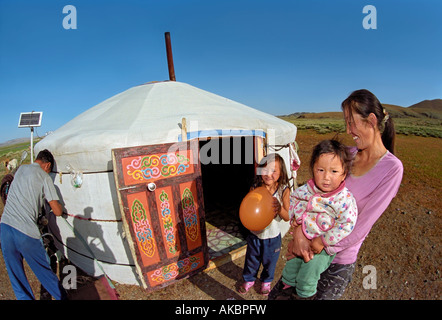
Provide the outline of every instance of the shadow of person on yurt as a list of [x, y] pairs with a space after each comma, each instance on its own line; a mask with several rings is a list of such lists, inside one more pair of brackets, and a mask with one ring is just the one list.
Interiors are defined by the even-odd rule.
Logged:
[[[118, 197], [118, 193], [113, 172], [114, 171], [108, 172], [108, 179], [113, 209], [115, 216], [109, 214], [109, 218], [114, 219], [117, 224], [117, 231], [116, 235], [122, 239], [122, 249], [117, 250], [115, 245], [112, 246], [115, 256], [116, 264], [119, 264], [120, 266], [125, 265], [124, 273], [134, 275], [132, 276], [140, 287], [142, 285], [141, 281], [136, 271], [135, 263], [130, 247], [128, 239], [126, 237], [123, 225], [123, 218], [121, 213], [119, 201]], [[108, 166], [109, 170], [113, 170], [113, 165], [112, 161], [108, 161]], [[115, 253], [116, 249], [118, 253]], [[118, 246], [121, 248], [121, 245]]]
[[73, 237], [68, 237], [66, 240], [66, 245], [69, 251], [70, 249], [69, 255], [75, 255], [76, 257], [75, 261], [80, 268], [90, 275], [97, 277], [104, 274], [104, 265], [109, 264], [114, 264], [116, 261], [111, 249], [103, 238], [103, 226], [101, 221], [97, 221], [92, 217], [93, 207], [85, 207], [83, 215], [70, 215], [73, 219], [72, 225]]

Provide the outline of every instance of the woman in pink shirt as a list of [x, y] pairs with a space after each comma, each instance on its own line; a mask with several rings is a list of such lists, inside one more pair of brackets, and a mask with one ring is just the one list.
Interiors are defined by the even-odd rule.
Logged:
[[[334, 246], [336, 256], [328, 269], [322, 273], [317, 288], [316, 299], [337, 299], [341, 297], [353, 274], [358, 252], [363, 242], [374, 224], [386, 209], [397, 193], [403, 176], [403, 166], [401, 162], [394, 154], [395, 131], [393, 121], [374, 94], [364, 89], [355, 91], [342, 103], [348, 134], [352, 136], [357, 146], [350, 148], [355, 156], [350, 173], [346, 179], [346, 185], [355, 197], [358, 209], [358, 218], [353, 232], [347, 237]], [[293, 254], [302, 257], [306, 263], [314, 257], [311, 245], [312, 241], [307, 239], [299, 227], [293, 230], [294, 241], [292, 249]], [[293, 299], [293, 287], [287, 286], [281, 279], [270, 292], [269, 299]]]

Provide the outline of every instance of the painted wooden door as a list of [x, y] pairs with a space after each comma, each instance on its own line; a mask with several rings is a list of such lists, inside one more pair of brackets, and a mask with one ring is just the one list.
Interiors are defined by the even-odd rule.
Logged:
[[136, 266], [144, 288], [150, 291], [166, 286], [176, 281], [205, 269], [208, 263], [208, 256], [200, 164], [198, 154], [198, 140], [193, 141], [170, 144], [130, 147], [112, 150], [114, 172], [125, 234], [129, 242]]

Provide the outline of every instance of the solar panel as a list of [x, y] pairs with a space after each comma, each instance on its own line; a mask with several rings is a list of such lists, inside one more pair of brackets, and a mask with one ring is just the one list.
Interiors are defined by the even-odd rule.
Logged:
[[29, 112], [27, 113], [22, 113], [21, 112], [18, 126], [19, 128], [24, 127], [37, 127], [41, 126], [41, 124], [42, 112]]

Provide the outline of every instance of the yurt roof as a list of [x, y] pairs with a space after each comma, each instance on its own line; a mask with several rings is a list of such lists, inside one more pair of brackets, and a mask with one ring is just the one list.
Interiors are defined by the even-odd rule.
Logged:
[[66, 171], [66, 165], [70, 164], [73, 168], [85, 172], [99, 172], [112, 170], [111, 149], [116, 148], [178, 142], [181, 134], [181, 118], [186, 118], [188, 131], [221, 130], [262, 130], [266, 132], [272, 130], [275, 144], [284, 145], [295, 140], [296, 136], [296, 126], [276, 117], [215, 94], [200, 89], [185, 83], [173, 81], [164, 82], [155, 82], [133, 87], [102, 102], [79, 115], [39, 142], [35, 147], [36, 152], [48, 148], [53, 154], [57, 163], [56, 171]]

